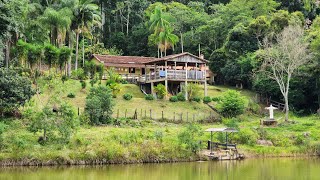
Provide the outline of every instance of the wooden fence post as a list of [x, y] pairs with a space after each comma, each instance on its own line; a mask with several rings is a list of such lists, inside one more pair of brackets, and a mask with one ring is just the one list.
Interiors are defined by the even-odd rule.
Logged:
[[162, 120], [164, 120], [164, 114], [162, 110]]
[[119, 109], [117, 109], [117, 119], [119, 119]]
[[150, 119], [152, 119], [152, 109], [150, 109]]
[[183, 114], [182, 112], [180, 115], [180, 120], [182, 123], [182, 118]]
[[137, 109], [135, 109], [134, 115], [133, 119], [137, 119], [138, 116]]
[[125, 118], [127, 118], [127, 109], [125, 109]]

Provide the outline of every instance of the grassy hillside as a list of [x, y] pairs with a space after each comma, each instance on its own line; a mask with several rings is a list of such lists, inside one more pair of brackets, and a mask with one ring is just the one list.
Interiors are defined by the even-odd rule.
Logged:
[[[188, 124], [184, 123], [177, 124], [152, 120], [148, 117], [137, 120], [124, 119], [120, 125], [116, 126], [90, 127], [81, 126], [76, 134], [72, 136], [68, 144], [56, 142], [51, 142], [45, 145], [40, 145], [37, 141], [41, 134], [28, 132], [28, 119], [14, 120], [3, 119], [7, 126], [1, 140], [0, 155], [0, 164], [19, 164], [34, 165], [38, 163], [43, 164], [77, 164], [110, 163], [155, 162], [182, 161], [194, 160], [199, 158], [198, 154], [192, 153], [185, 144], [181, 143], [179, 139], [181, 132], [185, 132]], [[196, 142], [203, 141], [201, 148], [205, 149], [206, 141], [210, 138], [210, 134], [203, 131], [210, 127], [223, 127], [227, 126], [238, 127], [240, 132], [232, 136], [232, 142], [239, 145], [240, 151], [247, 155], [270, 156], [286, 156], [316, 154], [320, 152], [320, 124], [318, 116], [298, 117], [291, 114], [291, 123], [283, 122], [283, 112], [277, 112], [274, 117], [279, 120], [279, 125], [275, 127], [260, 127], [260, 121], [265, 117], [247, 112], [239, 117], [230, 119], [225, 118], [219, 123], [204, 123], [198, 125], [202, 133]], [[169, 115], [176, 112], [179, 119], [178, 113], [183, 112], [185, 117], [187, 112], [196, 114], [196, 118], [200, 119], [202, 115], [207, 115], [212, 111], [206, 104], [193, 102], [181, 102], [173, 103], [165, 100], [157, 101], [146, 101], [138, 86], [127, 84], [122, 86], [122, 90], [116, 99], [115, 112], [119, 109], [121, 114], [127, 108], [127, 117], [131, 116], [134, 110], [147, 110], [152, 108], [154, 117], [161, 118], [162, 111]], [[50, 95], [54, 98], [67, 101], [76, 107], [80, 108], [82, 113], [85, 103], [85, 98], [89, 91], [90, 85], [85, 89], [81, 89], [80, 82], [73, 80], [68, 80], [64, 84], [59, 80], [50, 83], [46, 80], [40, 80], [39, 85], [41, 94], [34, 97], [30, 103], [36, 108], [39, 108], [48, 102]], [[211, 97], [218, 96], [230, 88], [218, 86], [209, 86], [208, 92]], [[259, 139], [269, 140], [274, 145], [268, 146], [256, 144]], [[133, 93], [133, 99], [129, 101], [123, 100], [122, 95], [128, 92]], [[240, 92], [249, 99], [254, 97], [254, 93], [247, 91]], [[224, 139], [223, 135], [216, 135], [213, 140], [217, 141]], [[70, 93], [74, 93], [76, 97], [71, 99], [66, 96]]]
[[[121, 90], [116, 99], [115, 97], [114, 117], [133, 117], [136, 110], [139, 119], [148, 118], [150, 119], [150, 109], [152, 119], [167, 119], [173, 121], [175, 118], [176, 122], [182, 118], [183, 121], [192, 120], [198, 121], [207, 119], [211, 117], [217, 118], [219, 116], [207, 105], [202, 103], [192, 102], [170, 102], [167, 100], [160, 100], [148, 101], [144, 99], [144, 94], [142, 93], [137, 85], [129, 84], [121, 84]], [[42, 93], [39, 95], [34, 97], [33, 100], [36, 106], [40, 107], [48, 102], [48, 97], [55, 96], [54, 98], [68, 102], [76, 108], [80, 108], [80, 113], [84, 112], [85, 103], [85, 99], [90, 90], [91, 85], [90, 85], [88, 80], [86, 89], [82, 89], [79, 81], [73, 80], [68, 80], [63, 84], [59, 79], [50, 84], [55, 84], [53, 89], [48, 85], [48, 81], [43, 79], [39, 81], [39, 86]], [[208, 86], [208, 96], [213, 97], [220, 96], [225, 91], [229, 89], [227, 87], [219, 86]], [[254, 93], [242, 89], [241, 93], [248, 98], [252, 98]], [[133, 99], [129, 101], [123, 99], [123, 94], [128, 93], [133, 94]], [[70, 93], [76, 94], [76, 98], [69, 98], [66, 96]], [[203, 93], [203, 86], [201, 86], [201, 90]], [[105, 83], [103, 80], [102, 82], [103, 86]]]

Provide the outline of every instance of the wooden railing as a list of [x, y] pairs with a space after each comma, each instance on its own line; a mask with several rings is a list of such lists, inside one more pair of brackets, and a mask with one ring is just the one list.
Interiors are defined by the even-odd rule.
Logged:
[[[190, 71], [180, 70], [167, 70], [167, 79], [170, 80], [182, 80], [186, 79], [191, 80], [205, 80], [205, 73], [204, 71], [188, 70]], [[162, 70], [160, 70], [153, 73], [147, 74], [146, 77], [146, 81], [162, 79], [165, 79], [166, 77], [166, 71]]]

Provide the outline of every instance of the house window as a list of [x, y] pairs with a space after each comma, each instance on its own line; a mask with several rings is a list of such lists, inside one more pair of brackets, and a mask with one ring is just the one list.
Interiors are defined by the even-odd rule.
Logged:
[[135, 73], [135, 68], [129, 68], [129, 73]]

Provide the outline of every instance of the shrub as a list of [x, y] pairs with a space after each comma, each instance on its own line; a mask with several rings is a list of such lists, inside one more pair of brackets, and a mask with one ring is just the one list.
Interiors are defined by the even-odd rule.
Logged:
[[178, 97], [176, 96], [171, 96], [169, 100], [171, 101], [169, 102], [177, 102], [178, 101]]
[[150, 94], [147, 94], [145, 97], [146, 100], [154, 100], [154, 96]]
[[197, 102], [199, 102], [197, 103], [201, 102], [201, 98], [199, 97], [195, 97], [191, 100]]
[[114, 105], [112, 97], [112, 92], [110, 88], [102, 86], [97, 86], [99, 87], [94, 87], [90, 89], [90, 93], [88, 95], [86, 99], [85, 111], [88, 115], [91, 123], [96, 125], [99, 124], [108, 124], [112, 122], [112, 110]]
[[61, 78], [61, 80], [63, 83], [64, 85], [64, 82], [68, 80], [68, 77], [65, 75], [64, 74]]
[[95, 83], [97, 83], [98, 80], [95, 78], [94, 78], [90, 80], [91, 87], [93, 87]]
[[218, 102], [217, 106], [216, 106], [219, 113], [225, 117], [234, 117], [239, 115], [243, 113], [245, 109], [245, 98], [240, 95], [240, 93], [234, 90], [229, 90], [225, 92], [221, 98], [221, 101]]
[[29, 79], [18, 74], [16, 71], [8, 69], [0, 68], [0, 114], [8, 112], [8, 113], [12, 112], [22, 106], [31, 99], [35, 92], [33, 91], [31, 82]]
[[75, 98], [75, 94], [74, 93], [70, 93], [66, 96], [69, 98]]
[[177, 94], [177, 97], [179, 101], [186, 101], [185, 94], [181, 92]]
[[219, 97], [213, 97], [210, 99], [214, 102], [218, 102], [222, 99]]
[[236, 135], [234, 139], [239, 143], [241, 144], [252, 145], [256, 144], [257, 138], [258, 140], [258, 135], [252, 130], [248, 128], [242, 128], [240, 132]]
[[207, 104], [211, 102], [212, 101], [211, 97], [207, 96], [206, 95], [203, 99], [203, 103]]
[[80, 81], [82, 89], [85, 89], [87, 84], [86, 83], [86, 82], [82, 80]]
[[[45, 106], [42, 110], [42, 111], [34, 113], [28, 113], [32, 116], [28, 117], [31, 121], [29, 128], [28, 126], [29, 131], [36, 133], [37, 132], [43, 132], [43, 136], [39, 137], [38, 143], [43, 144], [49, 139], [55, 139], [61, 140], [64, 142], [68, 142], [72, 134], [76, 131], [79, 124], [78, 119], [75, 112], [71, 106], [67, 104], [64, 103], [60, 105], [59, 109], [59, 113], [57, 113], [53, 112], [51, 107], [47, 106]], [[56, 138], [55, 137], [56, 135], [60, 136]], [[57, 134], [55, 133], [53, 132], [57, 132]]]
[[198, 83], [188, 83], [187, 87], [185, 87], [187, 88], [183, 90], [186, 91], [187, 91], [188, 96], [188, 100], [191, 101], [195, 98], [200, 96], [200, 91], [201, 89]]
[[86, 78], [86, 76], [84, 70], [81, 68], [78, 69], [72, 72], [72, 77], [79, 80], [85, 80]]
[[122, 78], [120, 82], [122, 83], [120, 84], [128, 84], [128, 81], [127, 81], [123, 79]]
[[166, 95], [166, 89], [164, 85], [162, 84], [158, 84], [154, 89], [156, 93], [158, 99], [163, 99]]
[[109, 87], [110, 88], [112, 92], [113, 98], [116, 98], [119, 93], [120, 93], [121, 89], [120, 85], [118, 85], [120, 84], [115, 82], [110, 84], [107, 82], [107, 87]]
[[192, 152], [196, 153], [196, 152], [200, 147], [199, 139], [203, 133], [200, 126], [193, 124], [189, 124], [182, 132], [178, 134], [179, 143], [185, 145], [187, 149], [192, 151]]
[[133, 96], [131, 95], [133, 94], [127, 93], [123, 95], [123, 98], [126, 100], [131, 100]]

